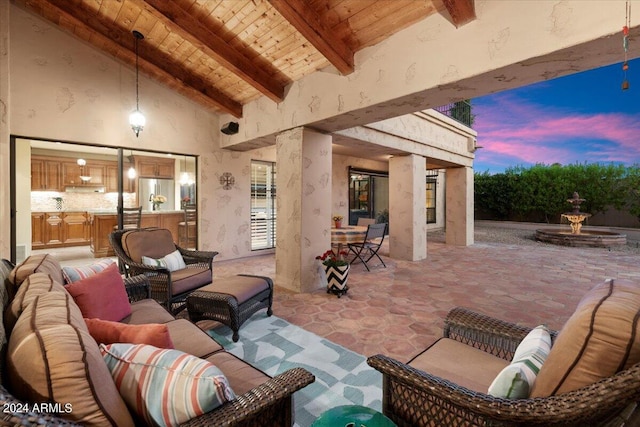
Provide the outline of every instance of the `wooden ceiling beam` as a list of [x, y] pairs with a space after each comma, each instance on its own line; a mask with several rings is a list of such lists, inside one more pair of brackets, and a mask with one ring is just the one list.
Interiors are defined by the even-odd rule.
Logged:
[[[207, 107], [226, 112], [238, 118], [242, 117], [242, 105], [216, 89], [204, 81], [173, 62], [170, 58], [145, 44], [142, 40], [139, 50], [139, 66], [141, 71], [182, 94], [188, 98], [193, 99]], [[98, 19], [95, 14], [81, 6], [72, 5], [71, 2], [53, 2], [46, 0], [25, 0], [26, 7], [38, 11], [42, 11], [56, 14], [73, 23], [77, 30], [92, 33], [91, 43], [101, 50], [105, 51], [130, 64], [135, 66], [134, 37], [130, 32], [123, 30], [112, 23], [105, 23]]]
[[163, 0], [131, 0], [136, 4], [150, 13], [163, 24], [170, 28], [175, 33], [200, 49], [219, 63], [275, 102], [283, 101], [285, 87], [270, 75], [280, 72], [269, 63], [265, 61], [260, 61], [258, 57], [252, 60], [245, 54], [233, 48], [219, 36], [213, 32], [174, 2]]
[[354, 53], [343, 40], [335, 36], [335, 32], [333, 32], [323, 24], [320, 18], [313, 9], [308, 6], [304, 0], [268, 0], [275, 9], [299, 32], [332, 64], [344, 75], [351, 74], [354, 70]]
[[442, 0], [453, 21], [453, 23], [457, 28], [470, 22], [476, 19], [474, 0]]

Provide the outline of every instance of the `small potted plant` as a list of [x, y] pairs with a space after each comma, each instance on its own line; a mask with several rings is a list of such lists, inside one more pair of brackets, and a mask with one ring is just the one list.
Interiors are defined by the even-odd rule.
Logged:
[[334, 215], [332, 218], [335, 224], [335, 228], [340, 228], [342, 227], [342, 223], [343, 217], [342, 215]]
[[315, 258], [323, 263], [327, 281], [327, 293], [334, 293], [339, 298], [348, 291], [347, 281], [350, 265], [346, 259], [347, 251], [341, 251], [337, 254], [332, 250], [328, 250], [323, 254]]

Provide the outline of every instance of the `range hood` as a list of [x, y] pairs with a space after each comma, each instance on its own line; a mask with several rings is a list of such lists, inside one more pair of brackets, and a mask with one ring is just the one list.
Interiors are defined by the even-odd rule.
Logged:
[[105, 193], [105, 187], [103, 186], [93, 186], [83, 185], [81, 186], [66, 186], [65, 188], [65, 192], [74, 193]]

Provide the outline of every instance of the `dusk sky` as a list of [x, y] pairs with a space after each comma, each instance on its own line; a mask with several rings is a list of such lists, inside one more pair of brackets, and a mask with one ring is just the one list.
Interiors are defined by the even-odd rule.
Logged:
[[627, 76], [630, 86], [625, 92], [621, 88], [623, 77], [621, 63], [479, 98], [474, 98], [472, 102], [475, 119], [473, 127], [478, 133], [478, 145], [483, 147], [475, 152], [474, 171], [479, 172], [499, 173], [511, 166], [529, 166], [539, 163], [548, 164], [559, 163], [563, 165], [578, 163], [621, 163], [625, 165], [640, 164], [640, 58], [629, 62]]

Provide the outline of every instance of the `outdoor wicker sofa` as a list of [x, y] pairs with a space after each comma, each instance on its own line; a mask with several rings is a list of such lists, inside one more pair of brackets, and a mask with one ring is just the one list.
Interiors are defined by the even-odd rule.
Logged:
[[[416, 368], [383, 355], [376, 355], [368, 358], [368, 364], [383, 374], [383, 413], [400, 426], [594, 426], [598, 425], [637, 426], [640, 421], [636, 403], [640, 398], [640, 363], [614, 375], [578, 389], [553, 396], [522, 399], [506, 399], [494, 397], [483, 392], [463, 387], [455, 382]], [[510, 361], [518, 345], [531, 329], [458, 307], [451, 310], [445, 319], [443, 337], [477, 348], [488, 354]], [[558, 335], [555, 331], [550, 331], [554, 341]]]
[[[0, 425], [29, 426], [131, 425], [127, 406], [118, 411], [114, 400], [118, 394], [108, 372], [106, 377], [99, 372], [107, 369], [98, 349], [98, 345], [85, 331], [86, 325], [77, 323], [77, 308], [68, 293], [61, 289], [63, 280], [59, 264], [49, 255], [37, 255], [30, 257], [16, 269], [7, 259], [0, 262], [0, 302], [5, 314], [4, 322], [0, 322], [0, 407], [4, 408], [0, 416]], [[150, 297], [149, 281], [143, 274], [124, 279], [132, 313], [121, 321], [134, 326], [155, 323], [166, 324], [176, 349], [195, 355], [216, 364], [227, 377], [236, 394], [235, 399], [181, 424], [185, 426], [264, 426], [277, 427], [293, 425], [293, 393], [314, 381], [314, 375], [302, 368], [294, 368], [271, 377], [232, 355], [194, 324], [184, 319], [177, 319]], [[32, 352], [32, 357], [15, 359], [13, 352], [32, 336], [40, 336], [43, 348]], [[7, 314], [14, 310], [13, 299], [21, 304], [30, 299], [14, 326]], [[15, 369], [22, 362], [38, 364], [33, 373]], [[42, 403], [51, 404], [70, 405], [73, 411], [65, 413]], [[66, 351], [61, 352], [49, 347], [60, 339], [66, 346]], [[42, 393], [37, 399], [21, 400], [17, 398], [21, 393], [33, 394]], [[31, 316], [43, 313], [44, 320], [31, 320]], [[59, 338], [58, 331], [76, 331]], [[134, 416], [135, 425], [144, 425], [141, 419]], [[52, 305], [51, 301], [66, 301], [65, 305]], [[16, 290], [23, 287], [27, 290], [16, 295]], [[47, 359], [45, 363], [38, 362], [43, 354]], [[58, 355], [68, 360], [60, 364]], [[21, 324], [36, 328], [27, 330]], [[65, 375], [59, 374], [66, 369], [70, 372]], [[36, 409], [35, 403], [42, 405], [42, 409]], [[27, 338], [21, 338], [26, 330]], [[80, 419], [88, 421], [76, 423]]]

